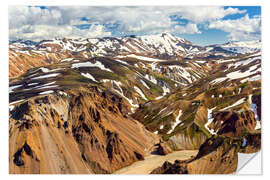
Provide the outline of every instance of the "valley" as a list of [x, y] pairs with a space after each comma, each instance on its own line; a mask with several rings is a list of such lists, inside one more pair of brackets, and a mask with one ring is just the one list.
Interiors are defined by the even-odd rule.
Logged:
[[176, 160], [185, 160], [197, 154], [197, 151], [195, 150], [185, 150], [181, 151], [176, 151], [171, 153], [164, 156], [160, 155], [151, 155], [146, 157], [145, 160], [140, 161], [136, 162], [129, 166], [123, 168], [113, 173], [116, 174], [148, 174], [152, 172], [157, 166], [160, 166], [166, 161], [173, 163]]
[[252, 154], [261, 150], [261, 60], [261, 41], [235, 42], [205, 46], [199, 46], [169, 33], [162, 33], [157, 35], [75, 39], [57, 38], [38, 42], [14, 41], [9, 43], [9, 173], [14, 174], [157, 174], [231, 174], [236, 172], [238, 163], [238, 153]]

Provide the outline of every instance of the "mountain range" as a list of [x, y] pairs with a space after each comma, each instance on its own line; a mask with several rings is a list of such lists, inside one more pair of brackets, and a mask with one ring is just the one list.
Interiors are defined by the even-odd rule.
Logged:
[[[79, 39], [58, 38], [36, 42], [20, 40], [9, 43], [9, 155], [9, 173], [85, 173], [141, 173], [214, 174], [234, 173], [237, 169], [238, 163], [245, 154], [256, 153], [261, 148], [261, 41], [233, 42], [204, 46], [198, 46], [184, 39], [167, 33], [157, 35]], [[140, 166], [145, 170], [140, 172]], [[139, 167], [135, 163], [142, 163]]]

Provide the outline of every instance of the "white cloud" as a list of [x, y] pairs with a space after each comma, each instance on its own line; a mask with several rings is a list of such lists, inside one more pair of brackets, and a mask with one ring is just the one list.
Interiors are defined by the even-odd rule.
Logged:
[[85, 33], [85, 31], [87, 32], [86, 37], [100, 37], [107, 36], [111, 36], [111, 32], [107, 32], [105, 31], [105, 27], [101, 25], [94, 25], [90, 27], [89, 31], [87, 30], [81, 30], [75, 29], [77, 30], [81, 33]]
[[20, 28], [16, 28], [9, 30], [9, 35], [11, 40], [16, 38], [13, 37], [17, 37], [23, 39], [27, 39], [39, 41], [45, 39], [52, 39], [56, 37], [60, 37], [65, 38], [63, 37], [72, 38], [84, 38], [99, 37], [110, 36], [112, 32], [106, 32], [104, 27], [101, 25], [94, 25], [89, 29], [79, 29], [73, 26], [67, 25], [58, 26], [44, 25], [36, 25], [32, 26], [28, 25], [25, 25]]
[[209, 28], [216, 29], [218, 29], [229, 33], [228, 37], [232, 40], [249, 40], [260, 39], [261, 27], [261, 20], [260, 16], [254, 16], [253, 18], [249, 18], [248, 14], [245, 15], [245, 16], [239, 19], [231, 20], [220, 20], [213, 22], [212, 21], [209, 25]]
[[11, 6], [9, 9], [9, 28], [19, 27], [25, 25], [35, 25], [42, 24], [53, 25], [57, 25], [61, 23], [62, 19], [62, 15], [61, 11], [54, 9], [48, 10], [50, 9], [41, 9], [38, 7], [17, 6], [16, 6]]
[[201, 30], [200, 32], [196, 24], [190, 23], [189, 22], [186, 26], [178, 25], [175, 26], [173, 30], [173, 32], [177, 33], [178, 34], [201, 34]]
[[210, 6], [188, 6], [186, 7], [182, 7], [178, 10], [179, 16], [185, 19], [187, 19], [196, 23], [203, 23], [203, 22], [215, 20], [220, 19], [228, 15], [237, 14], [241, 14], [246, 12], [247, 11], [243, 10], [242, 11], [236, 8], [230, 8], [224, 9], [224, 7]]
[[[117, 31], [130, 34], [135, 33], [147, 33], [149, 34], [165, 32], [174, 32], [180, 34], [190, 34], [201, 33], [197, 25], [198, 24], [219, 20], [227, 15], [243, 13], [246, 11], [241, 11], [236, 8], [230, 8], [224, 9], [224, 7], [214, 6], [209, 7], [205, 6], [172, 6], [134, 6], [130, 7], [114, 6], [113, 7], [107, 6], [98, 7], [90, 6], [50, 6], [45, 9], [42, 9], [38, 7], [16, 6], [9, 6], [9, 25], [10, 37], [11, 39], [24, 38], [35, 40], [46, 39], [56, 37], [98, 37], [112, 35], [106, 29], [104, 24], [111, 24], [115, 23], [119, 24]], [[171, 20], [170, 15], [175, 15], [189, 21], [186, 25], [180, 25], [176, 22]], [[75, 25], [85, 24], [86, 22], [93, 25], [88, 29], [79, 29], [74, 26]], [[80, 20], [82, 17], [86, 17], [88, 22]]]

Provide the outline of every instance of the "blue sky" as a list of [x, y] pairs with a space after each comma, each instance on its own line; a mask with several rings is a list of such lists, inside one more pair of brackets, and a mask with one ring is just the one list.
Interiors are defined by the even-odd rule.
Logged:
[[51, 39], [56, 37], [77, 38], [91, 38], [109, 36], [146, 35], [158, 34], [164, 32], [168, 32], [180, 37], [182, 37], [198, 45], [206, 45], [220, 43], [224, 43], [233, 40], [237, 41], [254, 40], [259, 40], [261, 33], [261, 8], [257, 6], [176, 6], [172, 7], [168, 6], [132, 6], [126, 7], [120, 6], [112, 7], [108, 6], [104, 7], [86, 6], [79, 7], [63, 6], [9, 6], [9, 35], [11, 40], [18, 39], [27, 39], [37, 41], [45, 39]]
[[[202, 27], [202, 33], [200, 34], [180, 34], [178, 35], [189, 40], [197, 44], [204, 45], [219, 43], [223, 43], [232, 40], [228, 38], [229, 33], [219, 29], [203, 29]], [[237, 8], [241, 10], [245, 10], [248, 12], [244, 14], [237, 14], [225, 16], [225, 17], [221, 19], [226, 20], [235, 20], [243, 17], [247, 14], [248, 14], [250, 18], [251, 18], [258, 15], [260, 16], [261, 14], [261, 7], [259, 6], [247, 6], [243, 7], [239, 6], [233, 6], [233, 8]], [[259, 38], [254, 38], [257, 39], [261, 39]], [[224, 7], [227, 8], [229, 7]], [[240, 40], [242, 39], [237, 39]]]

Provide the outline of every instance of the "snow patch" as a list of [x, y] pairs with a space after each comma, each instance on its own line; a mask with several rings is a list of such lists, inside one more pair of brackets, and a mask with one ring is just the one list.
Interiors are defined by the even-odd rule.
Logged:
[[212, 84], [220, 83], [228, 79], [228, 77], [221, 77], [219, 78], [218, 78], [214, 80], [213, 80], [209, 83]]
[[168, 88], [164, 85], [163, 87], [162, 85], [163, 92], [163, 96], [164, 96], [168, 93], [170, 93], [170, 89]]
[[157, 84], [157, 80], [155, 79], [156, 78], [148, 74], [147, 75], [146, 73], [145, 78], [155, 84]]
[[140, 95], [144, 100], [148, 100], [147, 99], [144, 94], [141, 90], [141, 89], [136, 86], [134, 86], [135, 91], [139, 94], [140, 94]]
[[50, 72], [50, 70], [46, 68], [42, 67], [38, 69], [42, 70], [41, 71], [45, 73]]
[[126, 62], [121, 60], [116, 59], [118, 60], [114, 60], [116, 61], [126, 65], [130, 65]]
[[134, 114], [135, 111], [135, 108], [138, 108], [139, 107], [138, 104], [135, 104], [132, 99], [130, 99], [124, 95], [123, 91], [121, 87], [122, 83], [119, 81], [111, 80], [111, 82], [115, 84], [119, 89], [120, 90], [114, 89], [115, 91], [116, 92], [127, 100], [132, 107], [131, 110]]
[[99, 81], [95, 81], [97, 80], [89, 73], [81, 73], [81, 75], [92, 80], [93, 81], [97, 82]]
[[184, 68], [178, 65], [172, 65], [168, 66], [170, 68], [168, 69], [174, 70], [172, 69], [177, 69], [177, 70], [183, 78], [184, 78], [190, 83], [192, 83], [192, 75], [185, 69], [189, 69], [189, 66], [188, 68]]
[[148, 89], [150, 89], [150, 87], [142, 80], [139, 81]]
[[240, 94], [242, 89], [240, 88], [239, 87], [238, 94]]
[[164, 97], [165, 96], [159, 96], [154, 99], [157, 100], [158, 100]]
[[[33, 88], [32, 89], [44, 89], [44, 88], [53, 88], [53, 87], [57, 87], [58, 85], [53, 85], [53, 86], [50, 85], [54, 84], [56, 81], [54, 81], [46, 84], [44, 84], [40, 86], [37, 86]], [[29, 90], [29, 89], [24, 89], [24, 90]], [[31, 89], [31, 88], [30, 88]]]
[[240, 81], [242, 83], [249, 81], [256, 81], [261, 79], [261, 75], [254, 75], [256, 76], [246, 78]]
[[43, 86], [39, 88], [36, 89], [40, 89], [53, 88], [58, 87], [58, 85], [51, 85], [49, 86]]
[[157, 115], [158, 115], [163, 112], [163, 111], [167, 109], [167, 107], [164, 108], [160, 111], [159, 112]]
[[33, 80], [38, 79], [42, 79], [46, 78], [55, 77], [60, 74], [58, 73], [51, 73], [53, 74], [49, 74], [36, 77], [32, 78]]
[[226, 76], [231, 79], [237, 79], [246, 77], [250, 76], [259, 72], [261, 72], [261, 68], [259, 68], [255, 71], [254, 71], [257, 67], [257, 65], [253, 65], [255, 66], [252, 66], [249, 68], [250, 69], [244, 72], [241, 72], [240, 70], [233, 72], [227, 74]]
[[131, 55], [121, 56], [116, 56], [119, 58], [123, 58], [127, 57], [134, 58], [141, 60], [153, 62], [158, 62], [167, 61], [165, 60], [157, 59], [143, 56], [139, 56], [134, 54], [129, 54]]
[[255, 130], [260, 129], [261, 128], [261, 124], [259, 120], [259, 118], [257, 112], [257, 105], [253, 103], [252, 102], [252, 95], [249, 95], [249, 97], [250, 109], [254, 112], [256, 121], [256, 125]]
[[180, 109], [174, 123], [171, 128], [171, 130], [166, 133], [169, 134], [172, 132], [173, 132], [174, 128], [180, 123], [181, 123], [181, 122], [180, 118], [182, 114], [182, 110]]
[[257, 121], [256, 122], [255, 130], [261, 129], [261, 123], [259, 120]]
[[216, 134], [214, 130], [212, 129], [210, 130], [208, 126], [211, 124], [214, 119], [212, 115], [212, 111], [217, 107], [215, 107], [211, 109], [207, 109], [208, 111], [208, 120], [206, 124], [205, 123], [205, 127], [212, 135], [215, 134]]
[[49, 94], [55, 92], [53, 90], [49, 90], [49, 91], [40, 92], [39, 94], [41, 95], [45, 94]]
[[66, 94], [68, 93], [66, 93], [62, 91], [57, 92], [61, 95], [69, 96]]
[[65, 58], [67, 59], [62, 59], [61, 62], [68, 62], [73, 60], [73, 58]]
[[97, 61], [95, 63], [89, 62], [85, 62], [72, 64], [72, 68], [88, 67], [97, 67], [101, 69], [102, 70], [112, 72], [112, 71], [104, 66], [101, 62]]
[[111, 80], [109, 79], [102, 79], [101, 81], [105, 83], [107, 82], [111, 82]]
[[244, 103], [246, 98], [243, 98], [239, 100], [233, 104], [227, 107], [220, 110], [218, 111], [223, 111], [236, 106], [240, 105], [240, 104]]
[[9, 93], [13, 92], [13, 90], [17, 88], [23, 86], [21, 85], [17, 85], [9, 87]]
[[24, 101], [26, 99], [20, 99], [22, 100], [18, 100], [11, 103], [8, 104], [11, 105]]
[[11, 111], [16, 107], [14, 105], [9, 105], [9, 111]]

